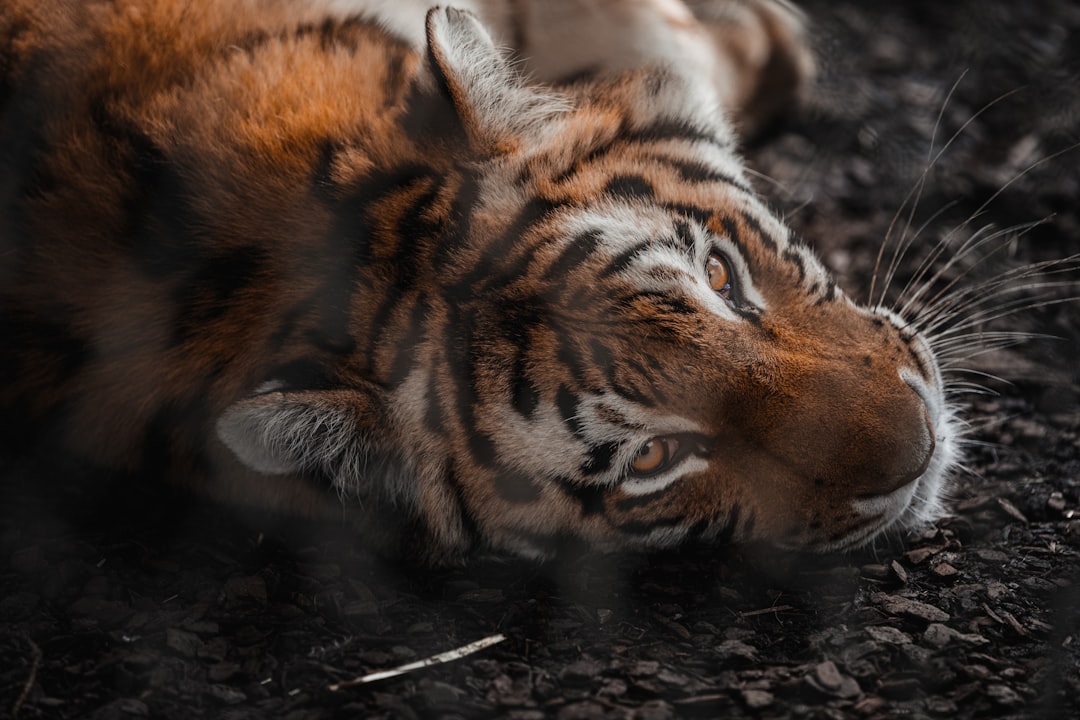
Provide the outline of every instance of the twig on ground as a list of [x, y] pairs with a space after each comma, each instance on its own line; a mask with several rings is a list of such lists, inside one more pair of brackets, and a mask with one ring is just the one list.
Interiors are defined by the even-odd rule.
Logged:
[[453, 650], [437, 654], [421, 660], [399, 666], [391, 669], [360, 676], [352, 680], [329, 685], [328, 690], [335, 692], [345, 688], [368, 683], [393, 677], [426, 667], [457, 660], [504, 641], [506, 637], [502, 634], [496, 634], [473, 642]]
[[19, 696], [12, 707], [11, 716], [13, 720], [17, 720], [18, 715], [23, 705], [27, 699], [36, 681], [36, 676], [41, 664], [43, 655], [41, 649], [28, 635], [24, 635], [24, 638], [30, 647], [31, 653], [31, 663], [30, 672]]

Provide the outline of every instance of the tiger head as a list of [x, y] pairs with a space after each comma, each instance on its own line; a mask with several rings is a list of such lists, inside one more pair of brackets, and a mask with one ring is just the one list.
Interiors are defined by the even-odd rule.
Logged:
[[217, 423], [218, 434], [241, 461], [258, 471], [326, 477], [349, 506], [361, 506], [370, 517], [402, 512], [436, 561], [482, 546], [543, 558], [568, 539], [607, 549], [668, 547], [686, 541], [766, 541], [786, 548], [843, 549], [866, 543], [886, 529], [933, 519], [957, 452], [953, 417], [933, 351], [909, 322], [883, 307], [858, 306], [754, 194], [736, 153], [732, 132], [706, 93], [671, 71], [642, 71], [554, 91], [528, 85], [499, 53], [480, 24], [466, 12], [435, 10], [428, 15], [426, 62], [419, 71], [428, 113], [436, 96], [452, 118], [437, 151], [454, 156], [446, 171], [448, 193], [408, 209], [418, 230], [405, 252], [410, 271], [388, 306], [357, 292], [352, 323], [382, 323], [362, 362], [344, 363], [331, 386], [297, 387], [276, 377], [228, 408]]

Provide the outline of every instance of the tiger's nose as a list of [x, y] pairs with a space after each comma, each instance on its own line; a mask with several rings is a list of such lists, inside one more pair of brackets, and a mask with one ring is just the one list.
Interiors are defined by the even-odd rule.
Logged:
[[903, 444], [907, 447], [895, 448], [893, 455], [894, 459], [882, 474], [880, 487], [875, 494], [886, 495], [913, 482], [924, 474], [929, 466], [936, 447], [936, 440], [933, 425], [928, 412], [924, 412], [924, 421], [915, 437], [909, 439]]

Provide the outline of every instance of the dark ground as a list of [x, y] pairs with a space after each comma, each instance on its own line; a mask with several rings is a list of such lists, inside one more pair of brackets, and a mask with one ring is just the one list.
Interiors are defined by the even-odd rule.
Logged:
[[[379, 564], [336, 531], [305, 525], [285, 529], [258, 518], [240, 522], [232, 509], [144, 497], [136, 520], [99, 519], [74, 526], [9, 484], [0, 497], [0, 715], [16, 710], [19, 718], [492, 717], [532, 718], [805, 717], [1080, 717], [1080, 508], [1079, 305], [1072, 302], [1005, 320], [998, 327], [1044, 331], [1062, 337], [983, 357], [980, 365], [1015, 381], [990, 383], [999, 394], [970, 398], [969, 473], [957, 478], [949, 517], [927, 532], [848, 557], [823, 558], [698, 549], [656, 556], [566, 558], [548, 566], [480, 562], [466, 569], [413, 573]], [[778, 181], [760, 187], [836, 270], [848, 290], [864, 298], [869, 269], [890, 221], [925, 167], [937, 118], [936, 150], [970, 119], [936, 167], [915, 212], [916, 226], [945, 208], [918, 240], [915, 257], [972, 214], [1004, 184], [1014, 181], [970, 226], [1003, 228], [1048, 219], [1003, 250], [1014, 265], [1080, 252], [1080, 150], [1068, 151], [1023, 175], [1030, 164], [1080, 141], [1080, 7], [1063, 1], [896, 3], [892, 10], [870, 10], [870, 2], [808, 2], [822, 59], [822, 80], [809, 109], [748, 155], [752, 166]], [[438, 653], [497, 633], [508, 640], [465, 660], [334, 693], [326, 685]]]

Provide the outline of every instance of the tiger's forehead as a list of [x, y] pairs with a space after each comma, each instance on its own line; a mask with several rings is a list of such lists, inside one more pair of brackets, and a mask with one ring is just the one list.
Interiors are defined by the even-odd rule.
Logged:
[[[611, 281], [628, 281], [639, 290], [693, 297], [704, 307], [710, 307], [718, 301], [706, 282], [705, 265], [710, 254], [718, 253], [728, 260], [739, 279], [744, 299], [763, 310], [769, 305], [754, 280], [762, 272], [774, 277], [778, 271], [791, 278], [791, 285], [807, 292], [821, 288], [829, 276], [812, 253], [801, 244], [750, 195], [733, 198], [727, 209], [713, 212], [703, 208], [688, 208], [656, 203], [644, 198], [603, 197], [584, 207], [564, 207], [554, 210], [535, 229], [536, 271], [559, 282], [586, 282], [596, 284], [598, 291]], [[720, 303], [720, 314], [728, 314]]]

